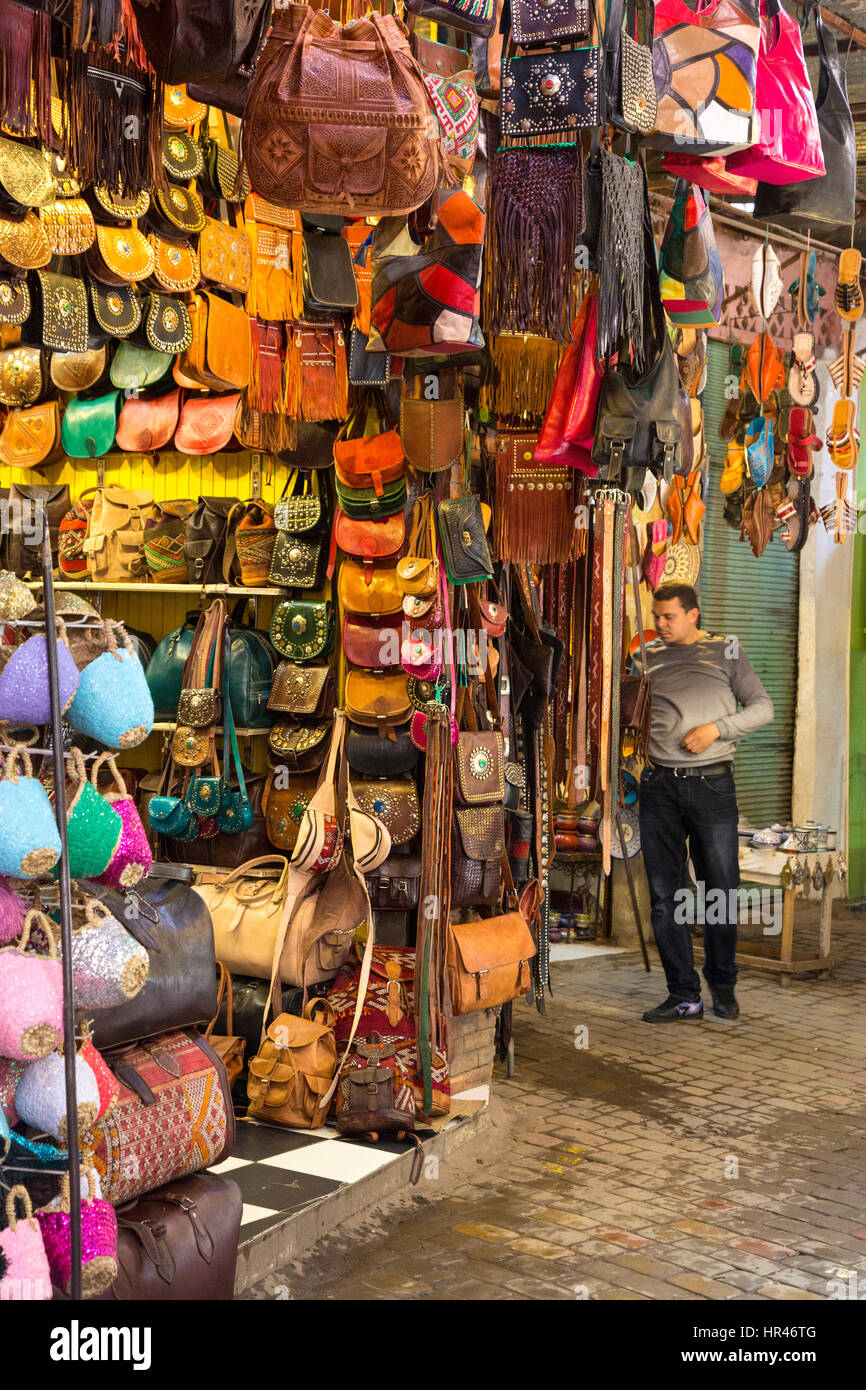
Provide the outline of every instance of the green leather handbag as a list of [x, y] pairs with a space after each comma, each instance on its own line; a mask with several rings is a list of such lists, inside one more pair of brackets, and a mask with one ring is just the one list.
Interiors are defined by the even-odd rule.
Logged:
[[155, 385], [170, 377], [174, 359], [171, 354], [149, 348], [140, 347], [130, 341], [123, 341], [118, 346], [111, 364], [110, 377], [112, 384], [121, 390], [136, 391]]
[[407, 499], [407, 487], [405, 476], [394, 481], [386, 483], [379, 494], [374, 487], [355, 488], [346, 486], [337, 479], [335, 483], [338, 500], [341, 508], [347, 516], [358, 519], [382, 519], [395, 514], [404, 509]]
[[275, 716], [267, 707], [276, 662], [271, 646], [264, 632], [232, 622], [229, 627], [230, 643], [229, 659], [226, 665], [229, 673], [228, 692], [235, 725], [240, 728], [267, 728], [273, 723]]
[[171, 721], [175, 720], [183, 681], [183, 672], [191, 647], [199, 616], [198, 611], [187, 613], [183, 626], [170, 633], [160, 641], [146, 669], [146, 677], [154, 705], [156, 721]]
[[115, 440], [116, 426], [121, 400], [121, 391], [113, 390], [102, 396], [85, 400], [77, 396], [70, 400], [63, 417], [61, 429], [62, 448], [68, 457], [75, 459], [99, 458], [110, 452]]
[[334, 626], [330, 602], [284, 599], [274, 609], [270, 632], [272, 644], [281, 655], [296, 662], [310, 661], [330, 651], [334, 641]]

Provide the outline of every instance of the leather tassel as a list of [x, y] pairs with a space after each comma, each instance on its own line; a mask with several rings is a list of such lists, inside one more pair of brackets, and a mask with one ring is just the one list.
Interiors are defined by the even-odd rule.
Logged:
[[496, 431], [495, 474], [494, 539], [498, 558], [516, 563], [544, 564], [567, 563], [571, 557], [574, 540], [576, 472], [566, 465], [536, 464], [531, 456], [537, 435]]
[[526, 149], [501, 149], [496, 153], [489, 190], [482, 319], [488, 332], [536, 333], [566, 342], [575, 312], [574, 252], [583, 223], [583, 167], [581, 146], [566, 150]]
[[309, 421], [344, 420], [348, 412], [348, 367], [343, 329], [340, 325], [306, 323], [302, 321], [290, 328], [286, 359], [284, 403], [287, 415]]
[[154, 76], [125, 58], [119, 61], [108, 48], [87, 50], [74, 50], [59, 70], [63, 71], [61, 97], [68, 107], [69, 161], [81, 183], [106, 184], [124, 196], [137, 194], [141, 189], [165, 189], [166, 183], [161, 151], [163, 86]]
[[4, 0], [0, 6], [0, 107], [2, 111], [4, 128], [8, 133], [27, 138], [38, 137], [41, 144], [50, 147], [53, 142], [51, 122], [51, 76], [50, 65], [51, 19], [49, 13], [31, 8], [14, 0]]
[[282, 331], [280, 325], [264, 323], [260, 318], [252, 322], [251, 347], [251, 372], [247, 398], [252, 407], [266, 413], [280, 411], [283, 399], [283, 362], [281, 352]]
[[246, 229], [251, 241], [253, 268], [246, 304], [248, 314], [274, 321], [285, 322], [299, 318], [303, 312], [303, 286], [302, 235], [264, 225], [260, 226], [248, 219]]
[[552, 394], [563, 345], [554, 339], [535, 335], [501, 334], [493, 337], [490, 348], [491, 381], [482, 387], [481, 402], [492, 414], [501, 418], [533, 416], [541, 418], [547, 409]]

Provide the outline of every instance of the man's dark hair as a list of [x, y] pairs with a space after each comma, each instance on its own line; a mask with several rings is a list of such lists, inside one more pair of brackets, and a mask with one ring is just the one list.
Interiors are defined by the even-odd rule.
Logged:
[[665, 602], [669, 601], [678, 600], [686, 612], [692, 609], [700, 609], [698, 597], [694, 588], [685, 584], [671, 583], [658, 587], [653, 594], [653, 599]]

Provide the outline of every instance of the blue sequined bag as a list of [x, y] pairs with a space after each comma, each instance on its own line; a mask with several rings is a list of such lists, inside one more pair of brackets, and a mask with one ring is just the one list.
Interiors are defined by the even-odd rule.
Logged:
[[128, 636], [123, 632], [124, 649], [118, 649], [114, 628], [108, 623], [105, 629], [109, 648], [83, 669], [78, 689], [65, 717], [75, 729], [114, 749], [135, 748], [146, 739], [152, 730], [154, 719], [154, 707], [144, 670]]

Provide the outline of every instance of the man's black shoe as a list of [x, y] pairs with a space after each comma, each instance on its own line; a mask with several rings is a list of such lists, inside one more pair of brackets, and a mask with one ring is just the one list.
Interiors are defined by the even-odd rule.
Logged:
[[713, 1001], [713, 1012], [717, 1017], [733, 1021], [739, 1017], [740, 1009], [733, 991], [713, 991], [712, 995]]
[[695, 1001], [688, 1001], [676, 1000], [669, 996], [662, 1004], [653, 1009], [646, 1011], [643, 1015], [643, 1021], [651, 1023], [663, 1023], [699, 1019], [703, 1017], [703, 1005], [701, 1000]]

